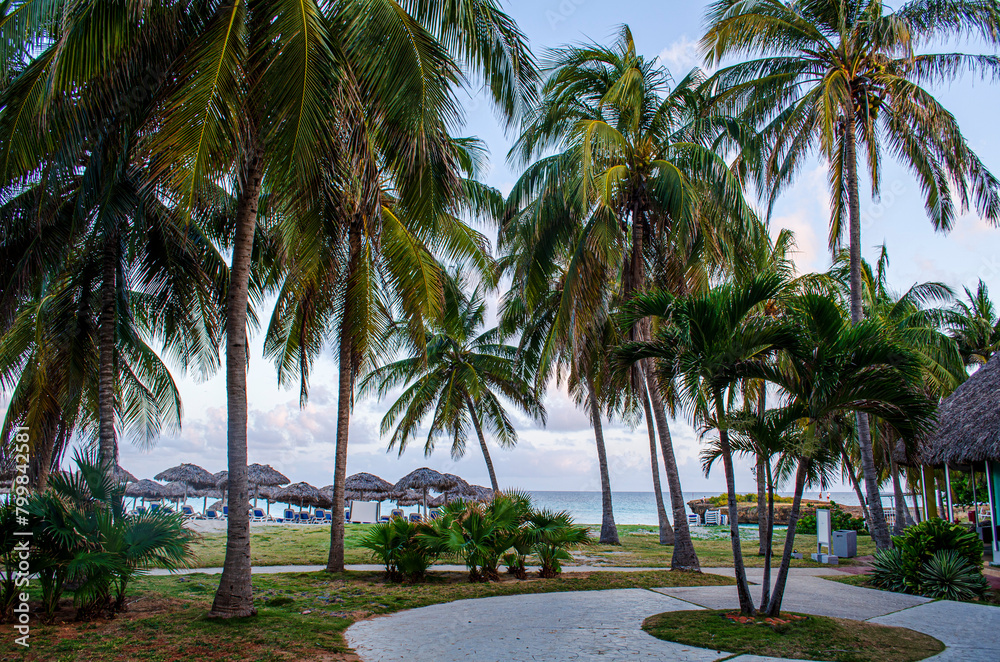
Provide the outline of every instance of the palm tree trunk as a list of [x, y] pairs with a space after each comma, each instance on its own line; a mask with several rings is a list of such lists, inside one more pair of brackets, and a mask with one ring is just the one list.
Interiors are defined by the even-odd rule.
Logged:
[[614, 517], [610, 482], [600, 409], [592, 384], [590, 384], [588, 401], [590, 409], [590, 414], [595, 434], [599, 464], [602, 493], [602, 521], [600, 539], [600, 544], [616, 545], [620, 544]]
[[667, 478], [672, 510], [675, 539], [671, 565], [672, 569], [688, 570], [700, 572], [700, 564], [690, 536], [682, 490], [666, 417], [658, 386], [649, 369], [647, 362], [643, 361], [641, 368], [644, 373], [659, 436], [665, 471]]
[[905, 504], [905, 496], [902, 490], [899, 478], [899, 468], [890, 450], [890, 469], [892, 476], [895, 506], [895, 521], [893, 529], [893, 535], [900, 535], [907, 524], [907, 520], [909, 514]]
[[98, 397], [99, 433], [99, 462], [110, 472], [114, 471], [117, 458], [117, 448], [114, 424], [115, 381], [114, 364], [117, 314], [116, 305], [118, 258], [119, 252], [117, 232], [111, 231], [106, 238], [103, 253], [100, 320], [98, 335], [99, 350]]
[[[758, 555], [765, 555], [765, 549], [767, 528], [766, 499], [766, 483], [765, 459], [758, 443], [758, 449], [756, 461], [757, 503], [758, 537], [759, 543]], [[757, 415], [763, 418], [766, 408], [766, 385], [762, 385], [758, 400]]]
[[[845, 155], [847, 171], [847, 190], [850, 230], [850, 308], [852, 323], [857, 324], [863, 317], [861, 271], [861, 229], [856, 148], [855, 117], [849, 112], [845, 128]], [[886, 549], [892, 546], [881, 503], [878, 475], [874, 460], [868, 416], [860, 412], [856, 414], [862, 469], [868, 498], [869, 518], [869, 529], [878, 549]]]
[[[338, 364], [339, 370], [338, 401], [338, 413], [337, 422], [331, 532], [331, 543], [326, 570], [330, 572], [344, 572], [345, 534], [345, 482], [346, 478], [350, 417], [353, 394], [354, 376], [353, 336], [351, 332], [352, 308], [351, 301], [345, 297], [340, 336]], [[356, 221], [351, 223], [349, 240], [350, 262], [347, 277], [348, 292], [356, 274], [357, 264], [360, 259], [361, 245], [361, 229]]]
[[732, 454], [728, 431], [724, 426], [725, 416], [722, 405], [722, 392], [714, 393], [717, 420], [727, 487], [728, 503], [728, 514], [730, 523], [731, 546], [734, 559], [734, 567], [741, 614], [747, 616], [754, 616], [756, 612], [750, 592], [743, 560], [740, 537], [734, 471], [732, 459]]
[[767, 491], [767, 516], [766, 547], [764, 557], [764, 566], [762, 584], [762, 597], [760, 611], [766, 610], [770, 599], [770, 592], [771, 588], [770, 583], [773, 549], [774, 500], [774, 488], [773, 479], [771, 471], [770, 461], [768, 459], [766, 469]]
[[227, 433], [229, 515], [227, 521], [227, 544], [223, 571], [210, 614], [217, 617], [242, 617], [256, 615], [253, 600], [251, 570], [249, 500], [247, 466], [247, 399], [246, 374], [248, 357], [247, 316], [250, 269], [261, 186], [264, 168], [262, 144], [257, 142], [246, 165], [237, 208], [234, 240], [226, 309], [226, 360], [228, 428]]
[[476, 412], [474, 404], [470, 396], [466, 395], [466, 400], [470, 413], [479, 441], [484, 458], [489, 472], [492, 488], [495, 494], [499, 494], [500, 490], [494, 467], [482, 429], [480, 420]]
[[665, 509], [661, 486], [659, 466], [657, 457], [658, 453], [656, 442], [656, 434], [652, 411], [646, 389], [644, 385], [641, 389], [645, 417], [650, 446], [650, 453], [652, 477], [658, 518], [659, 540], [660, 544], [674, 545], [674, 533]]
[[848, 473], [849, 479], [857, 495], [862, 512], [863, 517], [866, 523], [870, 522], [870, 517], [868, 508], [866, 503], [866, 499], [851, 460], [846, 451], [842, 450], [841, 455], [845, 468]]
[[768, 616], [775, 617], [779, 615], [794, 545], [795, 532], [800, 513], [802, 495], [811, 459], [807, 458], [800, 458], [796, 474], [793, 504], [789, 517], [787, 533], [781, 562], [775, 584], [767, 610]]

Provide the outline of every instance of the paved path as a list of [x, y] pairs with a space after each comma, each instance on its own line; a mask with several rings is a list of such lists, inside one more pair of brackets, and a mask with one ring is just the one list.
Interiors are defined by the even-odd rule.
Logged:
[[[737, 603], [735, 586], [569, 592], [497, 597], [452, 602], [402, 612], [355, 623], [346, 632], [347, 641], [365, 662], [400, 662], [407, 660], [443, 662], [525, 662], [539, 660], [550, 662], [611, 662], [631, 660], [688, 661], [777, 662], [777, 658], [744, 655], [732, 658], [730, 653], [667, 642], [655, 638], [640, 630], [644, 618], [664, 611], [732, 607]], [[936, 662], [997, 662], [1000, 658], [1000, 608], [941, 601], [856, 587], [822, 579], [822, 575], [838, 574], [835, 569], [791, 569], [784, 604], [790, 611], [849, 618], [905, 627], [932, 635], [949, 647], [932, 660]], [[749, 569], [749, 578], [758, 584], [762, 579], [760, 570]], [[731, 568], [707, 571], [732, 576]]]

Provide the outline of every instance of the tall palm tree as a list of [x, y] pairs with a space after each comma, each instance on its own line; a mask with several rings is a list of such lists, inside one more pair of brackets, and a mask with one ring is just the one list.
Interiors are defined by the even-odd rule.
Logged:
[[[570, 256], [554, 335], [568, 337], [574, 325], [586, 326], [601, 313], [609, 292], [622, 302], [647, 288], [647, 262], [657, 254], [686, 256], [693, 245], [704, 247], [711, 260], [721, 260], [752, 214], [744, 203], [738, 182], [711, 146], [721, 124], [703, 116], [703, 103], [697, 89], [704, 76], [696, 70], [672, 88], [669, 73], [655, 61], [638, 55], [630, 30], [624, 25], [614, 45], [565, 46], [552, 52], [540, 103], [531, 113], [510, 155], [529, 165], [510, 195], [513, 210], [507, 233], [532, 238], [522, 256], [524, 277], [518, 284], [530, 301], [532, 288], [545, 289], [546, 265], [556, 256], [559, 242], [573, 242], [563, 254]], [[631, 380], [648, 388], [670, 489], [676, 536], [672, 566], [697, 569], [698, 565], [687, 527], [681, 487], [661, 393], [648, 365], [637, 365]], [[649, 330], [642, 324], [628, 330], [628, 339], [649, 339]], [[682, 291], [689, 285], [681, 268], [673, 291]]]
[[[850, 256], [850, 313], [855, 324], [863, 317], [861, 267], [861, 224], [858, 160], [865, 158], [873, 194], [879, 195], [885, 151], [897, 157], [915, 174], [925, 195], [926, 212], [937, 229], [949, 230], [959, 212], [971, 206], [992, 223], [1000, 222], [1000, 184], [969, 146], [954, 117], [925, 87], [953, 80], [964, 72], [990, 79], [1000, 73], [1000, 61], [993, 55], [918, 52], [931, 40], [977, 38], [989, 45], [1000, 44], [1000, 8], [996, 3], [971, 0], [909, 0], [893, 11], [881, 1], [837, 0], [785, 3], [772, 0], [716, 0], [707, 11], [708, 31], [701, 41], [709, 63], [716, 64], [728, 58], [747, 56], [753, 59], [725, 67], [714, 75], [712, 83], [719, 91], [716, 102], [727, 112], [738, 113], [761, 132], [756, 149], [763, 153], [756, 183], [772, 207], [779, 193], [789, 185], [814, 149], [828, 162], [831, 195], [830, 246], [839, 245], [847, 222]], [[858, 436], [875, 540], [880, 549], [891, 545], [879, 496], [868, 421], [859, 417]]]
[[965, 366], [984, 365], [1000, 348], [1000, 322], [995, 305], [990, 299], [987, 285], [980, 279], [975, 293], [968, 288], [964, 288], [966, 299], [956, 301], [946, 320], [951, 336], [956, 342]]
[[926, 431], [932, 419], [935, 404], [921, 391], [921, 365], [919, 359], [877, 320], [864, 320], [853, 325], [833, 298], [816, 294], [808, 294], [791, 299], [786, 316], [794, 328], [794, 341], [783, 349], [776, 364], [763, 366], [761, 377], [781, 388], [786, 399], [783, 416], [799, 422], [805, 430], [800, 448], [796, 453], [799, 459], [795, 477], [794, 496], [782, 558], [768, 610], [773, 617], [780, 612], [801, 504], [801, 496], [814, 459], [830, 452], [829, 429], [834, 417], [845, 414], [855, 416], [859, 414], [878, 416], [905, 438]]
[[381, 398], [394, 389], [406, 387], [382, 419], [381, 431], [384, 435], [395, 426], [388, 449], [396, 448], [401, 455], [423, 421], [431, 417], [424, 446], [425, 456], [434, 451], [436, 438], [444, 434], [451, 442], [451, 457], [456, 460], [464, 456], [470, 425], [475, 431], [490, 477], [493, 490], [499, 494], [500, 488], [483, 429], [492, 434], [502, 448], [513, 448], [518, 436], [502, 401], [509, 402], [531, 417], [544, 422], [546, 411], [535, 395], [530, 375], [522, 375], [517, 360], [517, 348], [503, 343], [498, 328], [483, 331], [487, 310], [483, 289], [479, 286], [467, 293], [468, 281], [459, 273], [445, 281], [444, 310], [441, 321], [429, 321], [423, 346], [412, 346], [404, 333], [402, 345], [408, 346], [410, 356], [375, 368], [364, 377], [358, 387], [359, 394], [374, 392]]
[[730, 408], [736, 390], [746, 378], [760, 378], [762, 367], [776, 351], [791, 342], [792, 331], [787, 325], [755, 312], [777, 297], [785, 285], [785, 280], [775, 273], [756, 277], [743, 285], [724, 284], [705, 293], [677, 299], [664, 292], [654, 292], [634, 298], [627, 308], [631, 323], [638, 317], [653, 316], [664, 320], [652, 341], [628, 343], [615, 352], [620, 365], [629, 366], [642, 359], [656, 359], [659, 371], [678, 383], [683, 396], [697, 416], [703, 420], [710, 420], [719, 433], [721, 453], [726, 476], [733, 555], [741, 613], [753, 616], [756, 611], [750, 593], [742, 555], [731, 443], [729, 434]]

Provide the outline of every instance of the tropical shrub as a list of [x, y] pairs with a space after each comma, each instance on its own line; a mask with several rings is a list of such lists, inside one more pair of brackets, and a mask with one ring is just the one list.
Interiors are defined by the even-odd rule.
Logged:
[[961, 526], [935, 518], [907, 528], [902, 535], [893, 538], [894, 548], [877, 552], [873, 564], [872, 583], [879, 587], [899, 592], [918, 594], [933, 598], [946, 597], [950, 599], [971, 599], [982, 595], [989, 588], [981, 569], [982, 545], [977, 535]]
[[[42, 614], [50, 621], [68, 584], [72, 584], [77, 619], [83, 620], [104, 615], [111, 616], [126, 609], [126, 595], [131, 580], [153, 565], [175, 568], [181, 566], [190, 555], [190, 532], [184, 529], [181, 515], [161, 510], [134, 516], [127, 515], [123, 508], [124, 484], [114, 481], [92, 453], [77, 453], [74, 459], [78, 471], [52, 475], [46, 492], [30, 495], [24, 507], [28, 519], [18, 527], [32, 530], [31, 572], [37, 573], [42, 591]], [[10, 573], [11, 555], [7, 548], [7, 541], [14, 537], [14, 519], [3, 515], [0, 519], [6, 576]]]
[[970, 600], [983, 596], [990, 588], [980, 568], [972, 565], [955, 550], [939, 550], [922, 568], [919, 575], [921, 594], [927, 597], [951, 600]]
[[405, 578], [414, 581], [422, 578], [433, 561], [434, 555], [423, 538], [418, 535], [426, 525], [417, 524], [402, 518], [393, 518], [391, 521], [374, 524], [360, 542], [361, 546], [371, 551], [373, 556], [379, 560], [385, 567], [386, 576], [389, 580], [399, 582]]
[[[727, 506], [729, 501], [727, 493], [707, 498], [707, 500], [711, 505], [716, 507]], [[737, 503], [757, 503], [758, 497], [757, 493], [747, 493], [745, 494], [737, 494], [736, 499]], [[793, 503], [793, 497], [774, 495], [773, 498], [774, 503]]]
[[502, 559], [511, 549], [516, 556], [518, 550], [525, 550], [527, 545], [525, 525], [532, 512], [530, 498], [523, 494], [510, 492], [498, 494], [489, 502], [479, 503], [456, 500], [439, 509], [439, 517], [430, 523], [421, 536], [433, 551], [440, 554], [449, 554], [461, 558], [469, 570], [469, 582], [496, 581], [499, 577], [499, 566]]
[[[855, 517], [843, 510], [840, 505], [832, 501], [830, 505], [832, 530], [854, 530], [860, 535], [868, 535], [868, 531], [863, 517]], [[800, 518], [796, 529], [798, 533], [816, 535], [817, 531], [817, 519], [814, 509]]]
[[540, 577], [553, 577], [562, 572], [561, 562], [572, 560], [569, 550], [590, 543], [589, 529], [575, 525], [573, 518], [566, 512], [556, 512], [542, 510], [533, 512], [529, 520], [532, 549], [538, 558], [540, 567], [539, 572]]

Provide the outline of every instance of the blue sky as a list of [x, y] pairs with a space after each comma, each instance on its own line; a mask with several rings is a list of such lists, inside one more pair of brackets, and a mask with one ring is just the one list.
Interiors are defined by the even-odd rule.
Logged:
[[[900, 291], [919, 281], [942, 281], [955, 288], [973, 287], [980, 277], [989, 284], [995, 300], [1000, 296], [1000, 231], [968, 213], [948, 236], [935, 233], [924, 212], [918, 185], [905, 170], [892, 163], [885, 170], [882, 200], [874, 201], [863, 191], [863, 253], [870, 258], [884, 241], [891, 256], [890, 281]], [[696, 47], [702, 28], [703, 3], [634, 1], [611, 3], [588, 0], [518, 1], [506, 4], [541, 57], [547, 47], [588, 39], [608, 42], [622, 22], [631, 26], [638, 49], [649, 57], [659, 56], [677, 79], [698, 63]], [[249, 461], [272, 464], [294, 480], [304, 480], [318, 486], [332, 483], [336, 413], [336, 365], [328, 351], [313, 372], [310, 404], [300, 410], [297, 389], [279, 391], [272, 364], [254, 357], [249, 374]], [[599, 490], [594, 438], [586, 417], [565, 395], [555, 390], [548, 395], [549, 424], [545, 430], [521, 420], [519, 448], [510, 452], [492, 448], [500, 484], [524, 489]], [[142, 479], [181, 462], [195, 462], [214, 472], [226, 468], [225, 379], [221, 373], [204, 384], [180, 377], [185, 412], [183, 432], [164, 437], [148, 452], [122, 441], [122, 464]], [[363, 399], [356, 404], [352, 422], [348, 472], [369, 471], [393, 482], [419, 465], [460, 474], [472, 482], [489, 484], [485, 466], [474, 444], [465, 459], [453, 463], [444, 449], [426, 460], [416, 446], [400, 457], [386, 454], [378, 429], [386, 404]], [[825, 168], [818, 161], [806, 168], [794, 187], [777, 204], [771, 226], [792, 228], [798, 241], [797, 263], [802, 271], [825, 270], [831, 263], [827, 246], [828, 196]], [[1000, 86], [968, 79], [934, 93], [955, 114], [977, 153], [995, 173], [1000, 173], [1000, 149], [995, 138]], [[647, 435], [644, 426], [634, 431], [612, 422], [606, 428], [612, 487], [622, 491], [651, 491]], [[495, 120], [491, 107], [476, 94], [468, 103], [466, 135], [477, 135], [487, 143], [494, 157], [486, 181], [506, 192], [518, 177], [503, 160], [511, 142]], [[685, 491], [724, 491], [721, 468], [706, 479], [700, 471], [698, 438], [689, 424], [680, 419], [671, 427]], [[737, 467], [737, 489], [753, 489], [753, 478], [747, 463]], [[259, 333], [253, 345], [255, 357], [262, 356]]]

